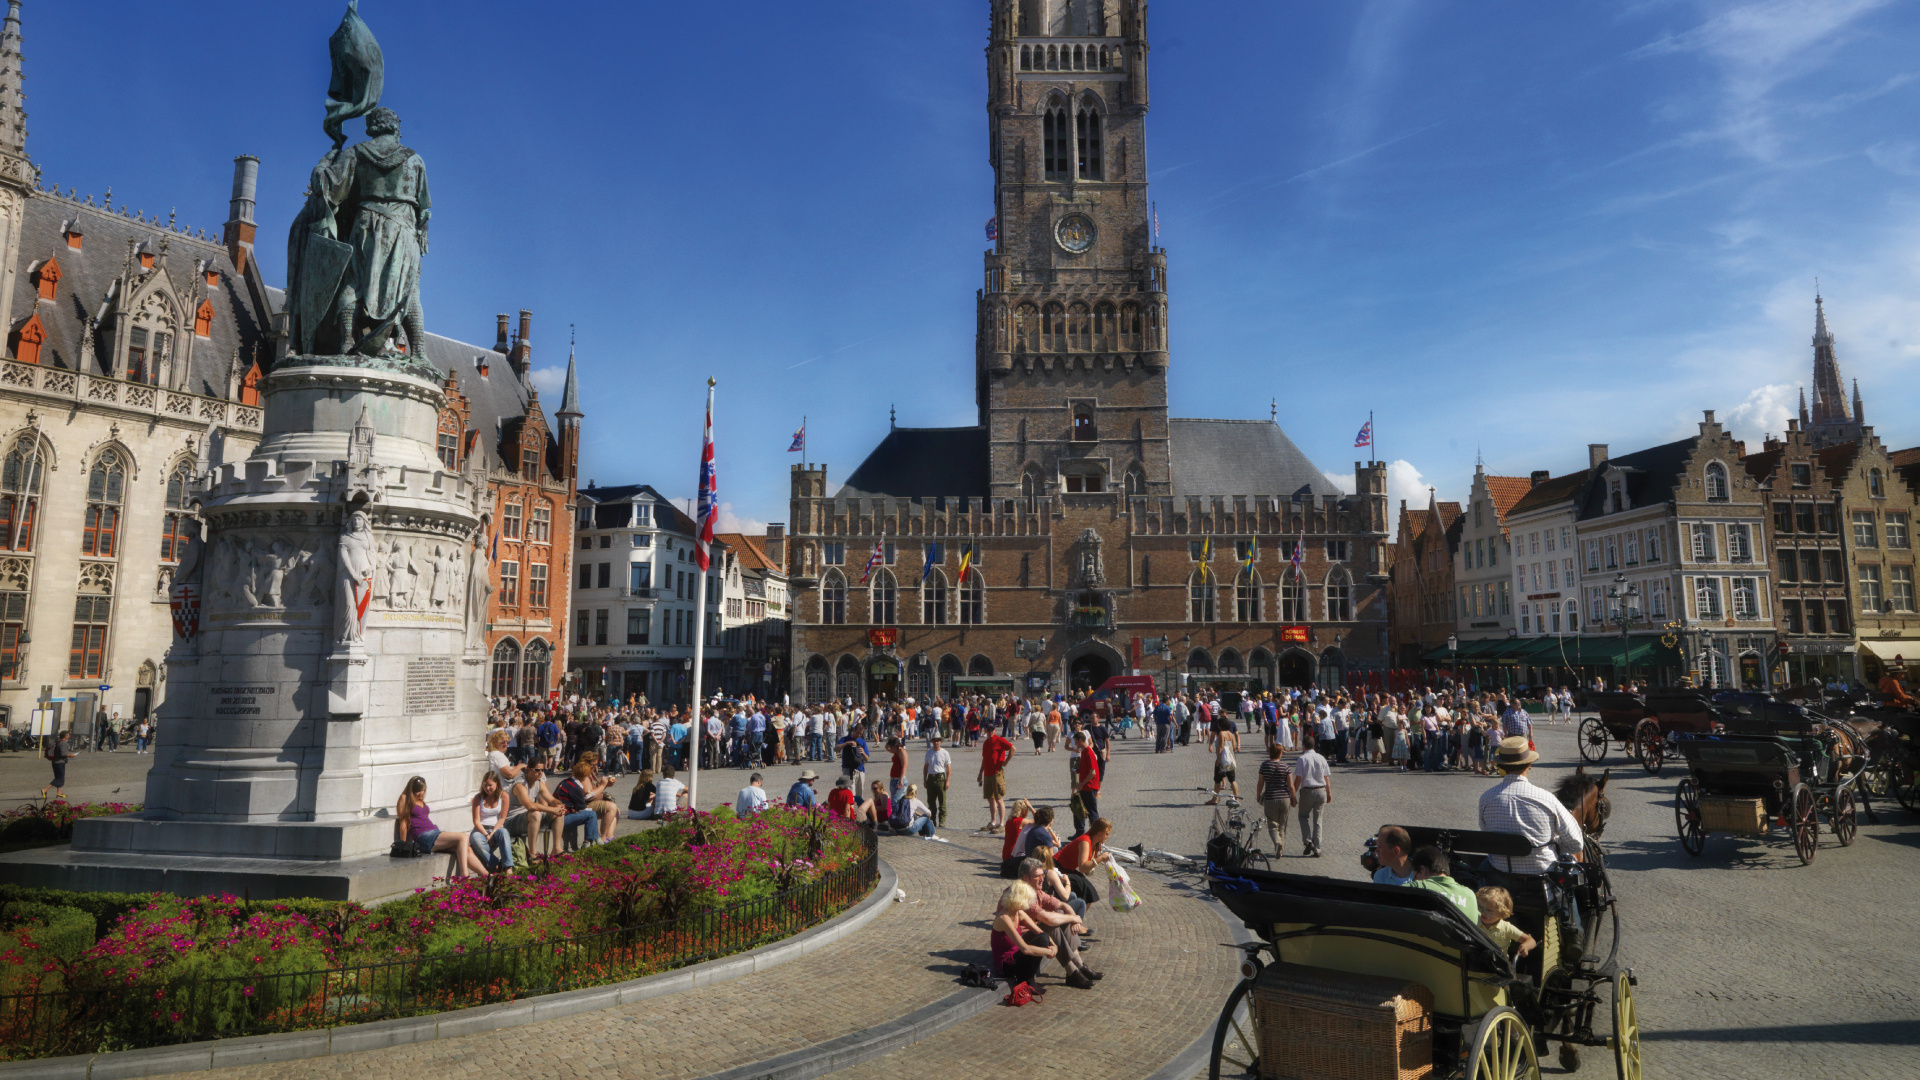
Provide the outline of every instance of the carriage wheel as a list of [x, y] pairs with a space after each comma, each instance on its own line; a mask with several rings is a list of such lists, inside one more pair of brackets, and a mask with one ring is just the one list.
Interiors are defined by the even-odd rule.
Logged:
[[1466, 1080], [1538, 1080], [1540, 1069], [1532, 1035], [1523, 1019], [1513, 1008], [1502, 1006], [1489, 1011], [1481, 1020], [1476, 1028], [1465, 1074]]
[[1599, 763], [1604, 761], [1609, 749], [1610, 735], [1606, 727], [1598, 717], [1589, 717], [1581, 722], [1578, 732], [1578, 747], [1581, 758], [1590, 763]]
[[1639, 1029], [1632, 988], [1634, 982], [1631, 968], [1619, 973], [1613, 981], [1613, 1036], [1609, 1039], [1614, 1055], [1618, 1080], [1640, 1080], [1642, 1072]]
[[1649, 718], [1641, 721], [1634, 730], [1633, 740], [1639, 750], [1638, 759], [1649, 774], [1657, 775], [1663, 763], [1665, 751], [1665, 736], [1657, 719]]
[[1857, 810], [1855, 797], [1851, 789], [1842, 789], [1836, 800], [1830, 823], [1832, 829], [1841, 846], [1851, 846], [1857, 834]]
[[1706, 835], [1699, 799], [1698, 784], [1691, 775], [1681, 780], [1676, 791], [1675, 811], [1677, 827], [1683, 848], [1691, 855], [1700, 856], [1704, 850]]
[[1246, 1000], [1253, 985], [1252, 980], [1248, 979], [1240, 982], [1229, 996], [1216, 1024], [1209, 1070], [1209, 1080], [1220, 1080], [1224, 1077], [1259, 1077], [1259, 1050], [1257, 1028], [1251, 1005]]
[[1817, 803], [1812, 790], [1803, 782], [1794, 788], [1789, 799], [1789, 826], [1792, 831], [1795, 848], [1804, 865], [1812, 862], [1817, 854], [1819, 830]]
[[[1593, 911], [1583, 920], [1587, 927], [1587, 947], [1590, 961], [1598, 961], [1593, 965], [1605, 969], [1611, 966], [1617, 954], [1620, 929], [1614, 908], [1615, 901], [1607, 871], [1604, 849], [1590, 834], [1585, 840], [1584, 860], [1589, 870], [1591, 881]], [[1609, 952], [1603, 959], [1592, 950], [1601, 941], [1608, 941]]]
[[1891, 763], [1882, 760], [1868, 767], [1861, 775], [1859, 785], [1867, 796], [1875, 798], [1884, 798], [1891, 793], [1894, 783], [1894, 772]]
[[1920, 812], [1920, 775], [1911, 764], [1902, 762], [1892, 765], [1890, 771], [1893, 794], [1903, 807], [1911, 812]]

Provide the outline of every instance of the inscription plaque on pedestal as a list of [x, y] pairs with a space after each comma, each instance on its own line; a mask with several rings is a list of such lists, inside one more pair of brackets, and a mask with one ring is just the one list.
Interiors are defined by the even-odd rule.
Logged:
[[409, 715], [449, 712], [455, 708], [456, 664], [451, 657], [426, 656], [411, 659], [407, 662], [405, 682], [405, 712]]

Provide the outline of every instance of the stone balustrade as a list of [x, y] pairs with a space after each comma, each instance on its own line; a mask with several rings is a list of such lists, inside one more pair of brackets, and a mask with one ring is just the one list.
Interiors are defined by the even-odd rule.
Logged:
[[0, 393], [10, 390], [70, 401], [74, 404], [109, 408], [132, 414], [196, 425], [210, 422], [256, 435], [262, 430], [263, 414], [259, 407], [159, 387], [143, 383], [34, 364], [0, 361]]

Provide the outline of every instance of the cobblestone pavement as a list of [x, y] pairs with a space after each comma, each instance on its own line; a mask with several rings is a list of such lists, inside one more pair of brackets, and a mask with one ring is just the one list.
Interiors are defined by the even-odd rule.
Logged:
[[[1801, 867], [1783, 836], [1746, 841], [1714, 836], [1700, 860], [1684, 855], [1675, 835], [1671, 796], [1681, 768], [1651, 778], [1615, 753], [1608, 845], [1623, 923], [1621, 957], [1635, 969], [1649, 1075], [1732, 1080], [1821, 1076], [1910, 1078], [1920, 1074], [1920, 951], [1911, 947], [1920, 912], [1920, 819], [1892, 805], [1845, 850], [1827, 836], [1814, 865]], [[884, 842], [917, 906], [894, 908], [857, 939], [762, 976], [669, 999], [650, 1016], [642, 1006], [553, 1022], [557, 1041], [595, 1048], [581, 1059], [652, 1074], [699, 1075], [677, 1064], [686, 1053], [741, 1041], [752, 1048], [723, 1062], [754, 1060], [904, 1013], [953, 989], [952, 972], [980, 949], [995, 882], [981, 877], [990, 845], [965, 833], [985, 820], [972, 778], [975, 752], [954, 746], [957, 776], [945, 846], [901, 838]], [[1110, 1072], [1074, 1065], [1078, 1075], [1144, 1076], [1169, 1059], [1203, 1027], [1233, 985], [1232, 956], [1212, 908], [1175, 882], [1142, 881], [1143, 917], [1104, 915], [1091, 961], [1110, 974], [1092, 993], [1058, 989], [1040, 1009], [991, 1009], [898, 1056], [897, 1067], [924, 1069], [925, 1052], [989, 1066], [1002, 1063], [1008, 1025], [1034, 1027], [1050, 1041], [1066, 1028], [1046, 1018], [1071, 1012], [1074, 1032], [1119, 1048]], [[1359, 879], [1358, 851], [1382, 822], [1471, 824], [1485, 779], [1465, 774], [1400, 774], [1384, 767], [1337, 767], [1322, 860], [1286, 856], [1283, 869]], [[1139, 740], [1116, 742], [1101, 809], [1116, 822], [1115, 843], [1198, 854], [1213, 810], [1204, 806], [1210, 762], [1198, 746], [1158, 756]], [[75, 797], [138, 796], [146, 760], [124, 753], [83, 757], [71, 766]], [[1067, 753], [1035, 756], [1026, 743], [1010, 768], [1009, 793], [1065, 808]], [[45, 763], [23, 755], [0, 755], [0, 806], [38, 791]], [[1570, 725], [1541, 726], [1539, 779], [1549, 782], [1577, 762]], [[701, 802], [711, 807], [745, 783], [741, 771], [703, 772]], [[624, 1043], [624, 1020], [640, 1020], [660, 1048], [601, 1049]], [[799, 765], [766, 768], [768, 790], [784, 793]], [[1242, 794], [1249, 798], [1257, 751], [1241, 754]], [[827, 1010], [805, 1003], [824, 987], [840, 986]], [[457, 1040], [410, 1049], [425, 1055], [456, 1054]], [[1582, 1075], [1605, 1075], [1604, 1055], [1589, 1054]], [[325, 1060], [276, 1067], [276, 1073], [327, 1068]], [[1171, 993], [1169, 975], [1194, 988]]]

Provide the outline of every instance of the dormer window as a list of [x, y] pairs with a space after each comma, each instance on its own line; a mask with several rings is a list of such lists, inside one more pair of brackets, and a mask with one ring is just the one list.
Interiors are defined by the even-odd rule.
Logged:
[[136, 254], [140, 267], [144, 270], [153, 270], [155, 263], [155, 256], [149, 243], [143, 241], [136, 250]]
[[520, 472], [523, 479], [529, 482], [536, 482], [541, 479], [540, 472], [541, 459], [540, 446], [530, 439], [521, 449], [520, 462]]
[[214, 317], [214, 310], [210, 301], [203, 300], [196, 311], [195, 320], [195, 336], [201, 338], [209, 338]]
[[1622, 480], [1615, 479], [1610, 482], [1609, 506], [1611, 512], [1617, 513], [1623, 511], [1626, 507]]
[[56, 259], [48, 259], [33, 270], [31, 276], [36, 288], [38, 300], [52, 300], [56, 298], [57, 285], [63, 275]]
[[81, 250], [83, 246], [83, 234], [79, 231], [76, 223], [68, 227], [64, 233], [64, 237], [69, 248], [73, 250]]

